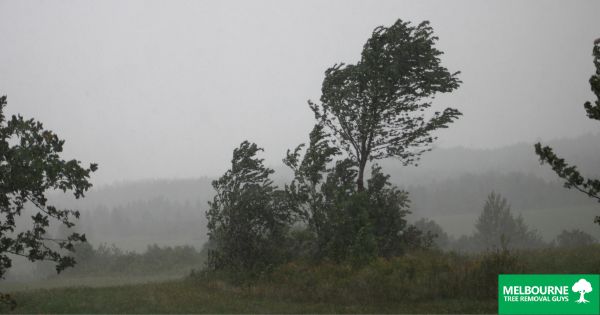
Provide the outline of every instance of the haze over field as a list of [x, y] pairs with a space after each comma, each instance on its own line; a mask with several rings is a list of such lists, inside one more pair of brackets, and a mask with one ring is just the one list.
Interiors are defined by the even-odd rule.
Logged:
[[[241, 312], [374, 313], [491, 313], [497, 308], [498, 274], [600, 273], [600, 179], [600, 157], [600, 1], [531, 0], [427, 0], [292, 0], [188, 0], [18, 1], [0, 0], [0, 273], [0, 312], [9, 311], [12, 293], [20, 301], [16, 313], [237, 313]], [[564, 187], [567, 176], [575, 187]]]
[[[429, 153], [418, 167], [399, 167], [396, 160], [386, 160], [381, 163], [386, 171], [391, 175], [392, 182], [408, 190], [411, 201], [411, 222], [423, 217], [436, 219], [447, 232], [456, 237], [469, 234], [489, 192], [494, 191], [506, 196], [517, 213], [522, 213], [529, 218], [528, 223], [538, 229], [546, 240], [550, 241], [563, 229], [580, 228], [600, 239], [600, 230], [590, 219], [597, 210], [596, 202], [577, 192], [564, 189], [561, 182], [552, 175], [546, 167], [539, 165], [531, 145], [521, 144], [489, 150], [456, 148], [440, 148]], [[126, 249], [143, 250], [148, 244], [173, 245], [190, 244], [199, 248], [207, 239], [204, 213], [208, 208], [207, 202], [212, 200], [214, 191], [210, 185], [211, 177], [186, 180], [154, 180], [127, 182], [93, 189], [85, 199], [73, 203], [72, 198], [56, 198], [59, 204], [84, 210], [80, 227], [94, 244], [115, 243]], [[584, 169], [593, 170], [600, 162], [600, 146], [591, 135], [564, 141], [548, 142]], [[291, 180], [291, 173], [282, 165], [276, 172], [276, 182], [280, 187]]]

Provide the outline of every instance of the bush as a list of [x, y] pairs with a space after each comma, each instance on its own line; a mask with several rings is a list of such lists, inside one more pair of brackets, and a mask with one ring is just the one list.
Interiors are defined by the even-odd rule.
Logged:
[[439, 249], [447, 249], [450, 245], [450, 239], [448, 235], [439, 224], [438, 224], [433, 220], [422, 218], [414, 223], [415, 228], [421, 231], [426, 235], [430, 236], [432, 239], [432, 245]]
[[201, 276], [197, 274], [194, 279], [216, 289], [245, 290], [258, 298], [263, 297], [306, 303], [337, 305], [370, 305], [385, 306], [437, 301], [481, 301], [485, 303], [495, 304], [497, 297], [497, 282], [499, 274], [540, 273], [600, 273], [600, 244], [575, 249], [551, 248], [509, 251], [505, 250], [491, 251], [475, 254], [461, 254], [436, 250], [423, 250], [411, 252], [402, 256], [388, 259], [380, 257], [360, 267], [353, 266], [348, 263], [335, 264], [330, 262], [313, 263], [305, 261], [292, 261], [275, 268], [273, 272], [247, 285], [244, 289], [227, 284], [227, 278], [215, 273], [205, 273]]
[[574, 229], [570, 231], [564, 230], [556, 237], [556, 242], [557, 246], [562, 247], [576, 247], [587, 246], [592, 244], [596, 242], [595, 238], [589, 234], [585, 232], [578, 229]]

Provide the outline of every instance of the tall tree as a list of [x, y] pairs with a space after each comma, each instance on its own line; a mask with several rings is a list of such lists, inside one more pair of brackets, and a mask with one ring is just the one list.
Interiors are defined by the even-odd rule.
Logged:
[[[63, 149], [64, 141], [51, 131], [44, 129], [42, 123], [31, 119], [26, 120], [20, 115], [14, 115], [8, 120], [4, 114], [4, 110], [7, 103], [5, 95], [0, 100], [0, 276], [3, 277], [12, 264], [11, 255], [23, 256], [32, 261], [45, 260], [54, 261], [58, 272], [75, 264], [75, 259], [62, 250], [72, 251], [75, 244], [86, 241], [84, 234], [73, 233], [62, 238], [47, 237], [51, 221], [69, 227], [74, 226], [74, 220], [79, 218], [79, 211], [68, 209], [61, 209], [49, 204], [46, 195], [48, 191], [72, 192], [76, 198], [84, 197], [84, 193], [93, 185], [89, 181], [90, 174], [97, 169], [97, 164], [91, 164], [88, 168], [82, 167], [77, 160], [64, 160], [59, 156]], [[24, 212], [28, 204], [34, 207], [31, 224], [26, 226], [17, 226], [17, 220]]]
[[[565, 180], [564, 186], [567, 188], [573, 188], [587, 195], [592, 198], [597, 199], [600, 203], [600, 179], [586, 178], [580, 173], [576, 166], [570, 165], [562, 158], [561, 158], [553, 152], [553, 149], [547, 146], [542, 147], [541, 143], [535, 143], [535, 152], [539, 157], [541, 163], [548, 163], [556, 174], [560, 177]], [[589, 80], [592, 92], [596, 95], [597, 100], [593, 103], [589, 101], [584, 104], [587, 115], [590, 119], [600, 120], [600, 38], [594, 41], [594, 45], [592, 53], [594, 57], [594, 63], [596, 70]], [[596, 216], [594, 222], [600, 224], [600, 216]]]
[[437, 39], [427, 21], [413, 27], [409, 22], [399, 20], [390, 27], [377, 27], [363, 48], [360, 61], [355, 64], [337, 64], [326, 70], [322, 88], [321, 104], [317, 104], [309, 101], [309, 105], [319, 121], [330, 129], [339, 142], [340, 146], [356, 164], [358, 170], [356, 182], [358, 191], [364, 191], [364, 171], [368, 161], [390, 157], [397, 157], [406, 165], [415, 162], [422, 153], [429, 150], [429, 145], [437, 138], [430, 134], [438, 128], [445, 128], [462, 114], [457, 109], [447, 108], [442, 112], [436, 112], [429, 118], [425, 118], [425, 110], [430, 107], [437, 93], [450, 92], [458, 88], [461, 81], [456, 77], [459, 72], [451, 73], [442, 65], [439, 56], [443, 53], [434, 47]]
[[332, 145], [328, 134], [324, 132], [324, 126], [318, 123], [310, 134], [310, 141], [302, 157], [301, 153], [304, 143], [288, 153], [283, 162], [294, 171], [294, 178], [286, 188], [289, 205], [307, 223], [309, 231], [315, 236], [314, 257], [318, 259], [331, 259], [335, 261], [348, 261], [361, 264], [377, 256], [389, 257], [403, 253], [408, 248], [419, 247], [423, 244], [421, 234], [408, 226], [405, 218], [408, 213], [408, 194], [391, 185], [388, 175], [383, 174], [379, 165], [373, 165], [366, 189], [361, 192], [357, 192], [356, 177], [357, 171], [353, 161], [346, 158], [335, 159], [341, 155], [338, 149]]

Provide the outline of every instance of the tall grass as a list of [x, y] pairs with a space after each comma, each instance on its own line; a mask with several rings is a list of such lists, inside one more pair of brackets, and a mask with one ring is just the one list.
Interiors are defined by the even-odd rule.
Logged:
[[[556, 248], [510, 252], [506, 251], [496, 251], [472, 255], [434, 251], [421, 251], [390, 259], [378, 259], [362, 267], [341, 264], [325, 263], [318, 264], [296, 261], [278, 267], [272, 272], [252, 281], [237, 285], [229, 281], [227, 275], [220, 273], [198, 272], [182, 280], [158, 283], [99, 288], [81, 287], [20, 291], [13, 294], [19, 304], [13, 313], [493, 313], [497, 311], [497, 275], [503, 273], [600, 273], [600, 244], [570, 249]], [[5, 313], [11, 311], [0, 307], [0, 312]]]
[[314, 264], [303, 262], [291, 262], [281, 266], [257, 281], [240, 286], [230, 285], [224, 276], [206, 273], [195, 276], [196, 280], [223, 290], [248, 290], [257, 296], [301, 302], [346, 304], [359, 303], [370, 305], [378, 305], [412, 303], [425, 303], [436, 300], [484, 300], [494, 305], [497, 298], [497, 283], [499, 274], [539, 273], [600, 273], [600, 244], [570, 249], [556, 248], [516, 251], [492, 251], [476, 254], [447, 253], [438, 251], [421, 251], [389, 259], [380, 258], [360, 268], [355, 268], [350, 265], [328, 263]]

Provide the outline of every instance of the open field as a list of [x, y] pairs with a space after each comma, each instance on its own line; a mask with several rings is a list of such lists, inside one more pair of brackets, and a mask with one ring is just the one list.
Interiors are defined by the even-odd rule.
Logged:
[[[72, 285], [68, 287], [57, 287], [60, 281], [46, 284], [46, 288], [20, 287], [9, 291], [19, 304], [15, 310], [0, 307], [0, 312], [25, 313], [474, 313], [496, 313], [497, 275], [507, 273], [600, 273], [600, 244], [576, 248], [551, 248], [513, 252], [499, 251], [470, 255], [432, 251], [419, 251], [389, 259], [377, 259], [361, 267], [329, 263], [316, 264], [308, 262], [294, 261], [277, 267], [273, 272], [252, 280], [221, 273], [197, 272], [191, 275], [171, 280], [133, 284], [122, 284], [137, 279], [124, 277], [109, 279], [77, 278], [61, 280], [63, 285]], [[161, 279], [146, 278], [147, 282]]]
[[160, 282], [175, 280], [185, 277], [181, 274], [165, 274], [153, 275], [131, 276], [116, 275], [106, 276], [86, 276], [74, 277], [64, 276], [63, 274], [52, 277], [50, 279], [30, 281], [4, 281], [0, 282], [0, 292], [6, 292], [23, 291], [41, 289], [48, 289], [72, 287], [88, 287], [90, 288], [116, 286]]
[[267, 296], [252, 288], [241, 289], [200, 284], [191, 281], [180, 280], [164, 282], [96, 288], [82, 287], [43, 289], [16, 292], [14, 296], [20, 304], [12, 313], [455, 313], [459, 312], [478, 313], [491, 313], [496, 311], [496, 301], [458, 300], [454, 299], [406, 303], [390, 303], [386, 305], [365, 305], [360, 303], [346, 304], [298, 301]]

